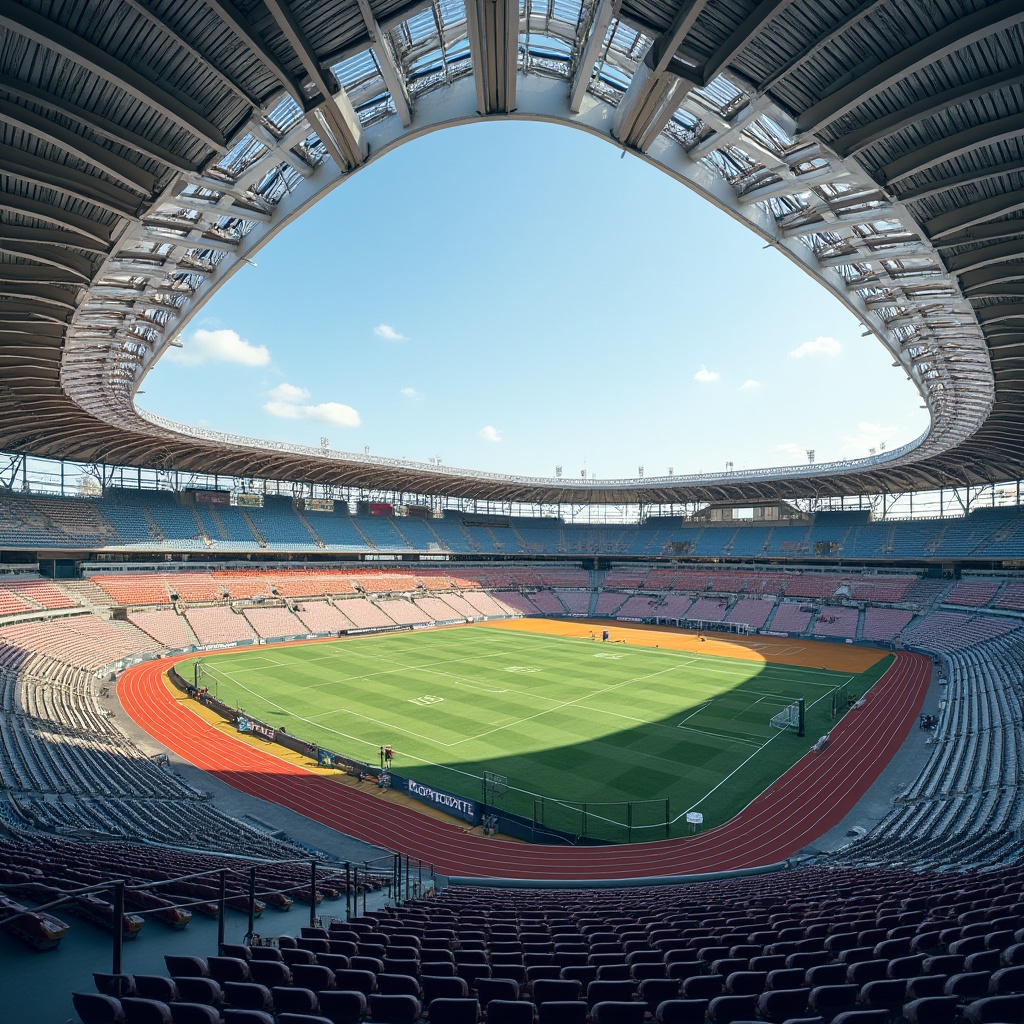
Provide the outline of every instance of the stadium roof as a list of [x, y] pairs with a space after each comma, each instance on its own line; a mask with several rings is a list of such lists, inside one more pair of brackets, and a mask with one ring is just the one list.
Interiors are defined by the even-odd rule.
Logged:
[[[0, 448], [39, 456], [255, 477], [320, 481], [373, 489], [530, 502], [651, 502], [765, 499], [912, 490], [1020, 479], [1024, 468], [1024, 5], [1014, 0], [409, 0], [6, 0], [0, 17]], [[636, 152], [744, 223], [830, 289], [883, 342], [928, 404], [932, 426], [913, 444], [866, 460], [782, 469], [621, 481], [533, 479], [294, 447], [185, 428], [137, 411], [132, 400], [146, 373], [211, 293], [289, 221], [373, 159], [412, 137], [449, 125], [505, 117], [538, 119], [582, 128]]]

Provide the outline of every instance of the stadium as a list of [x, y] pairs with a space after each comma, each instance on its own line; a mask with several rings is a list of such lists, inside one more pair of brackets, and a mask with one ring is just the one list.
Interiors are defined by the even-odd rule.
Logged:
[[[3, 1018], [42, 1024], [478, 1024], [674, 1024], [1014, 1024], [1024, 1019], [1024, 801], [1021, 786], [1024, 710], [1024, 268], [1024, 8], [1018, 0], [570, 0], [538, 6], [493, 0], [6, 0], [0, 7], [0, 935]], [[575, 128], [664, 173], [821, 285], [911, 383], [929, 425], [914, 441], [858, 458], [775, 467], [627, 478], [529, 476], [277, 442], [185, 425], [140, 409], [142, 383], [222, 287], [315, 204], [412, 140], [456, 126], [511, 120]]]

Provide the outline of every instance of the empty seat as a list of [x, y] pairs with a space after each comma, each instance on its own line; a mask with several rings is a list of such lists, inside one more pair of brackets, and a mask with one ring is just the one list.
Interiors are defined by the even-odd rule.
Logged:
[[959, 1006], [958, 1000], [952, 996], [929, 996], [917, 999], [905, 1004], [903, 1008], [903, 1015], [910, 1024], [954, 1024]]
[[252, 979], [248, 961], [240, 958], [228, 957], [210, 957], [207, 961], [209, 975], [223, 985], [226, 982], [246, 982]]
[[170, 1004], [171, 1013], [174, 1024], [220, 1024], [221, 1016], [218, 1010], [212, 1006], [198, 1003], [176, 1001]]
[[480, 1016], [480, 1004], [476, 998], [440, 997], [432, 1002], [428, 1010], [428, 1018], [432, 1024], [476, 1024]]
[[100, 993], [89, 993], [76, 992], [72, 994], [73, 1006], [84, 1024], [123, 1024], [125, 1016], [120, 1002], [117, 998]]
[[578, 981], [568, 980], [560, 979], [539, 979], [533, 983], [532, 992], [532, 1001], [539, 1007], [548, 1001], [569, 1002], [580, 1000], [583, 990], [582, 984]]
[[771, 990], [765, 992], [758, 998], [757, 1009], [760, 1016], [774, 1024], [781, 1024], [788, 1019], [806, 1016], [810, 989], [805, 987], [789, 989]]
[[710, 1000], [708, 1008], [708, 1019], [714, 1024], [733, 1024], [738, 1021], [751, 1020], [757, 1016], [758, 995], [749, 994], [745, 995], [722, 995]]
[[272, 1006], [272, 996], [269, 988], [259, 983], [236, 981], [225, 981], [222, 986], [227, 1004], [233, 1008], [244, 1009], [269, 1010]]
[[366, 997], [362, 992], [351, 990], [332, 990], [318, 992], [321, 1014], [331, 1020], [333, 1024], [358, 1024], [364, 1016], [366, 1011]]
[[850, 964], [847, 968], [847, 982], [862, 987], [871, 981], [882, 980], [888, 978], [888, 962], [881, 960], [868, 960]]
[[[249, 970], [251, 980], [271, 988], [291, 984], [293, 978], [292, 969], [282, 961], [255, 959], [249, 962]], [[297, 967], [310, 965], [295, 965]]]
[[832, 1024], [889, 1024], [890, 1016], [888, 1010], [854, 1010], [843, 1012], [834, 1018]]
[[725, 989], [728, 994], [738, 995], [759, 994], [766, 988], [768, 974], [766, 972], [738, 971], [727, 975], [725, 982]]
[[[800, 968], [783, 968], [767, 972], [764, 988], [770, 990], [799, 988], [807, 985], [806, 976], [807, 972]], [[845, 973], [843, 979], [845, 982]]]
[[859, 1000], [860, 1005], [866, 1009], [884, 1009], [888, 1011], [894, 1011], [904, 1003], [906, 985], [904, 981], [895, 979], [871, 980], [861, 988]]
[[724, 985], [724, 979], [717, 975], [702, 975], [686, 978], [682, 983], [682, 989], [683, 997], [687, 999], [700, 999], [709, 1000], [722, 994]]
[[178, 988], [172, 979], [159, 975], [135, 975], [134, 980], [134, 994], [142, 998], [154, 999], [169, 1003], [178, 999]]
[[672, 979], [646, 979], [640, 982], [638, 991], [640, 999], [645, 1002], [651, 1015], [654, 1015], [660, 1003], [679, 997], [681, 989], [679, 982]]
[[249, 955], [250, 962], [254, 960], [271, 960], [283, 962], [283, 957], [280, 949], [272, 946], [257, 946], [255, 947], [248, 947], [250, 956]]
[[272, 991], [272, 1001], [275, 1013], [314, 1014], [318, 1009], [318, 1000], [315, 992], [307, 988], [295, 987], [275, 987]]
[[477, 997], [482, 1008], [486, 1010], [489, 1003], [496, 999], [509, 1001], [519, 999], [520, 985], [512, 979], [500, 978], [480, 978], [477, 983]]
[[[805, 971], [804, 984], [812, 988], [828, 985], [839, 985], [846, 984], [848, 968], [842, 964], [814, 965]], [[794, 986], [771, 986], [774, 987], [798, 987]]]
[[593, 1005], [591, 1012], [591, 1019], [594, 1024], [643, 1024], [646, 1010], [645, 1004], [637, 1002], [611, 1001], [603, 1001]]
[[812, 1014], [820, 1016], [826, 1021], [830, 1021], [841, 1012], [855, 1008], [859, 990], [857, 984], [836, 984], [819, 986], [811, 989], [808, 1001], [808, 1007]]
[[316, 991], [335, 987], [334, 971], [328, 966], [319, 963], [311, 965], [305, 964], [297, 964], [291, 967], [292, 979], [291, 983], [299, 987], [307, 988]]
[[205, 977], [184, 976], [176, 977], [172, 979], [177, 987], [179, 999], [183, 1001], [198, 1003], [214, 1006], [218, 1006], [225, 1000], [220, 984], [211, 978]]
[[982, 997], [989, 994], [989, 983], [991, 975], [987, 972], [966, 972], [950, 976], [944, 987], [944, 995], [955, 997], [965, 1003]]
[[376, 1024], [414, 1024], [421, 1012], [421, 1001], [414, 996], [401, 994], [387, 995], [374, 993], [370, 997], [368, 1003], [370, 1015]]
[[136, 997], [124, 997], [121, 1001], [121, 1005], [127, 1024], [172, 1024], [172, 1018], [170, 1008], [167, 1004], [161, 1001]]
[[405, 974], [393, 974], [386, 971], [376, 976], [377, 986], [377, 991], [383, 994], [406, 994], [421, 998], [421, 983], [416, 977]]
[[636, 998], [636, 987], [634, 982], [630, 980], [596, 980], [589, 983], [586, 990], [586, 999], [588, 1006], [592, 1008], [599, 1002], [630, 1002]]
[[464, 979], [457, 977], [440, 977], [432, 975], [424, 975], [420, 980], [423, 1003], [428, 1006], [435, 998], [467, 998], [469, 993], [468, 985]]
[[1015, 994], [1000, 996], [989, 996], [970, 1003], [964, 1009], [964, 1018], [972, 1024], [996, 1024], [996, 1022], [1015, 1022], [1024, 1020], [1024, 995]]
[[538, 1018], [539, 1024], [586, 1024], [588, 1011], [587, 1003], [582, 1000], [550, 1000], [546, 1003], [537, 1005]]
[[350, 969], [335, 972], [335, 983], [339, 989], [358, 991], [368, 996], [376, 990], [376, 975], [369, 971]]
[[210, 973], [206, 962], [197, 956], [179, 955], [167, 955], [163, 957], [169, 974], [173, 977], [208, 977]]
[[487, 1024], [533, 1024], [537, 1006], [531, 1002], [493, 999], [487, 1006]]
[[267, 1011], [252, 1010], [229, 1008], [224, 1011], [223, 1018], [224, 1024], [275, 1024], [274, 1017]]
[[658, 1006], [655, 1017], [659, 1024], [704, 1024], [706, 1017], [709, 1001], [702, 999], [676, 999], [663, 1002]]
[[1024, 993], [1024, 965], [1019, 966], [1005, 967], [992, 973], [989, 982], [988, 995], [1002, 995]]
[[922, 975], [906, 980], [906, 1000], [910, 1001], [927, 996], [934, 996], [943, 995], [946, 980], [946, 976], [940, 975]]

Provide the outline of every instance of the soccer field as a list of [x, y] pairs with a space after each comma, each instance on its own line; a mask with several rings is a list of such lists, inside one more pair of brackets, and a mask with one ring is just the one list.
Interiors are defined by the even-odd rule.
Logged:
[[[805, 752], [832, 724], [832, 697], [838, 693], [863, 694], [890, 664], [888, 657], [860, 675], [660, 648], [596, 642], [584, 638], [469, 626], [273, 648], [256, 648], [203, 657], [203, 682], [224, 702], [326, 749], [376, 765], [381, 744], [395, 748], [394, 771], [478, 801], [485, 770], [507, 777], [509, 789], [498, 805], [532, 819], [542, 804], [547, 824], [561, 825], [558, 803], [585, 804], [597, 816], [603, 803], [618, 821], [626, 801], [660, 801], [659, 805], [635, 805], [635, 821], [659, 820], [661, 828], [634, 829], [633, 839], [664, 838], [664, 800], [668, 798], [673, 835], [688, 832], [683, 815], [691, 809], [704, 813], [705, 827], [728, 820]], [[770, 728], [769, 719], [801, 696], [807, 701], [807, 736]], [[191, 679], [193, 662], [184, 662], [178, 670]]]

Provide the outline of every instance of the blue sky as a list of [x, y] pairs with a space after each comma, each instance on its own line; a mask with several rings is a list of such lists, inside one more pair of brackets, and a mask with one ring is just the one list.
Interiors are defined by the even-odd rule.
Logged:
[[183, 422], [258, 437], [316, 446], [327, 436], [333, 449], [425, 461], [440, 457], [445, 465], [512, 473], [577, 476], [609, 477], [724, 470], [806, 462], [805, 449], [814, 448], [819, 461], [863, 456], [884, 442], [890, 448], [918, 436], [927, 421], [916, 393], [882, 348], [837, 301], [755, 235], [656, 169], [582, 132], [546, 125], [515, 122], [449, 129], [412, 142], [370, 164], [274, 239], [209, 302], [145, 382], [139, 406]]

